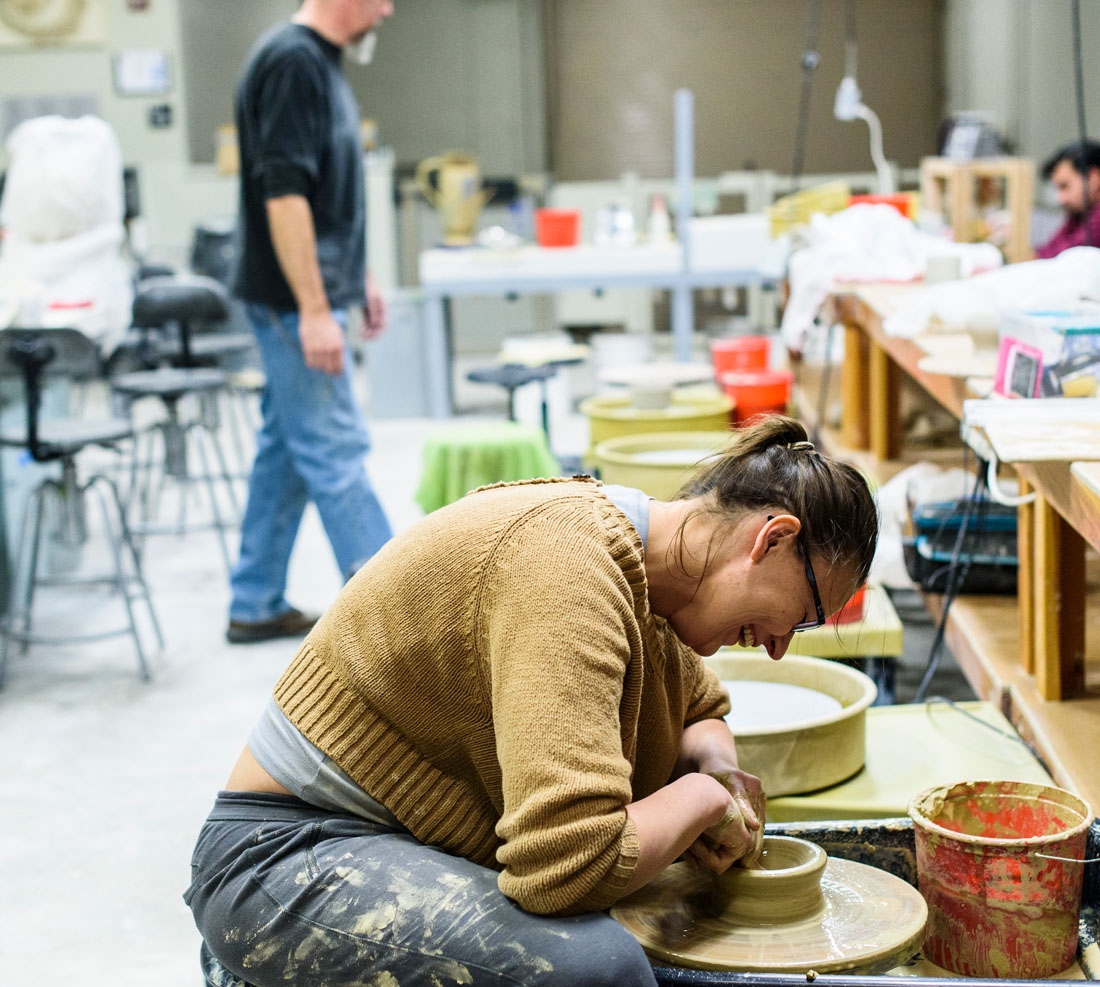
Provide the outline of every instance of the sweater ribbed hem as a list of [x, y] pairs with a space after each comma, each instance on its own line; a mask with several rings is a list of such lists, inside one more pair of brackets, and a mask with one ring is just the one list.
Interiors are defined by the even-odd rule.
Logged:
[[389, 809], [417, 838], [427, 843], [446, 846], [453, 852], [484, 866], [501, 869], [495, 855], [500, 841], [487, 821], [498, 814], [482, 791], [442, 773], [371, 708], [357, 699], [347, 684], [306, 643], [274, 688], [274, 698], [286, 716], [311, 742], [323, 747], [338, 765], [377, 800]]

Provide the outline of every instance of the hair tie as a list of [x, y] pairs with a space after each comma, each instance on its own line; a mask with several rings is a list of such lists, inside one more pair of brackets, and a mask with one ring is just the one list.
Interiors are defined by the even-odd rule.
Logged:
[[786, 448], [790, 450], [801, 451], [817, 451], [813, 442], [803, 440], [796, 442], [787, 444]]

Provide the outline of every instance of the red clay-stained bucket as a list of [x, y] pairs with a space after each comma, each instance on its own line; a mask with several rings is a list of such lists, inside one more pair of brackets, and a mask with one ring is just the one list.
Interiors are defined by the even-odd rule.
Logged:
[[964, 976], [1039, 979], [1057, 975], [1075, 961], [1084, 864], [1048, 859], [1058, 857], [1085, 860], [1087, 831], [1093, 817], [1088, 805], [1072, 793], [1050, 786], [1012, 781], [975, 781], [928, 789], [912, 799], [908, 811], [915, 827], [918, 883], [930, 911], [922, 954], [932, 962]]
[[770, 350], [770, 343], [767, 337], [759, 336], [745, 336], [711, 340], [710, 348], [716, 376], [729, 371], [762, 370], [767, 368]]

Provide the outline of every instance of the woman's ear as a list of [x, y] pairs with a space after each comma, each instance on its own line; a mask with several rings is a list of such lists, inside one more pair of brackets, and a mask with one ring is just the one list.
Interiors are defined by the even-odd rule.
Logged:
[[792, 514], [768, 515], [758, 531], [750, 552], [750, 556], [753, 562], [758, 562], [764, 558], [766, 554], [779, 544], [783, 538], [797, 536], [801, 529], [801, 521]]

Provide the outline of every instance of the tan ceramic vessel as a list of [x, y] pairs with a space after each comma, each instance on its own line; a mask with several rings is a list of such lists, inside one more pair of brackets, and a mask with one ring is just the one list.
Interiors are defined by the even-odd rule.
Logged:
[[775, 725], [734, 730], [740, 767], [760, 778], [768, 797], [808, 792], [838, 784], [861, 770], [866, 760], [866, 712], [878, 694], [874, 682], [863, 673], [833, 661], [801, 656], [787, 656], [777, 662], [762, 654], [721, 652], [705, 660], [731, 692], [731, 701], [736, 706], [736, 681], [743, 680], [775, 682], [804, 687], [830, 695], [839, 701], [842, 709], [802, 722], [779, 722]]

